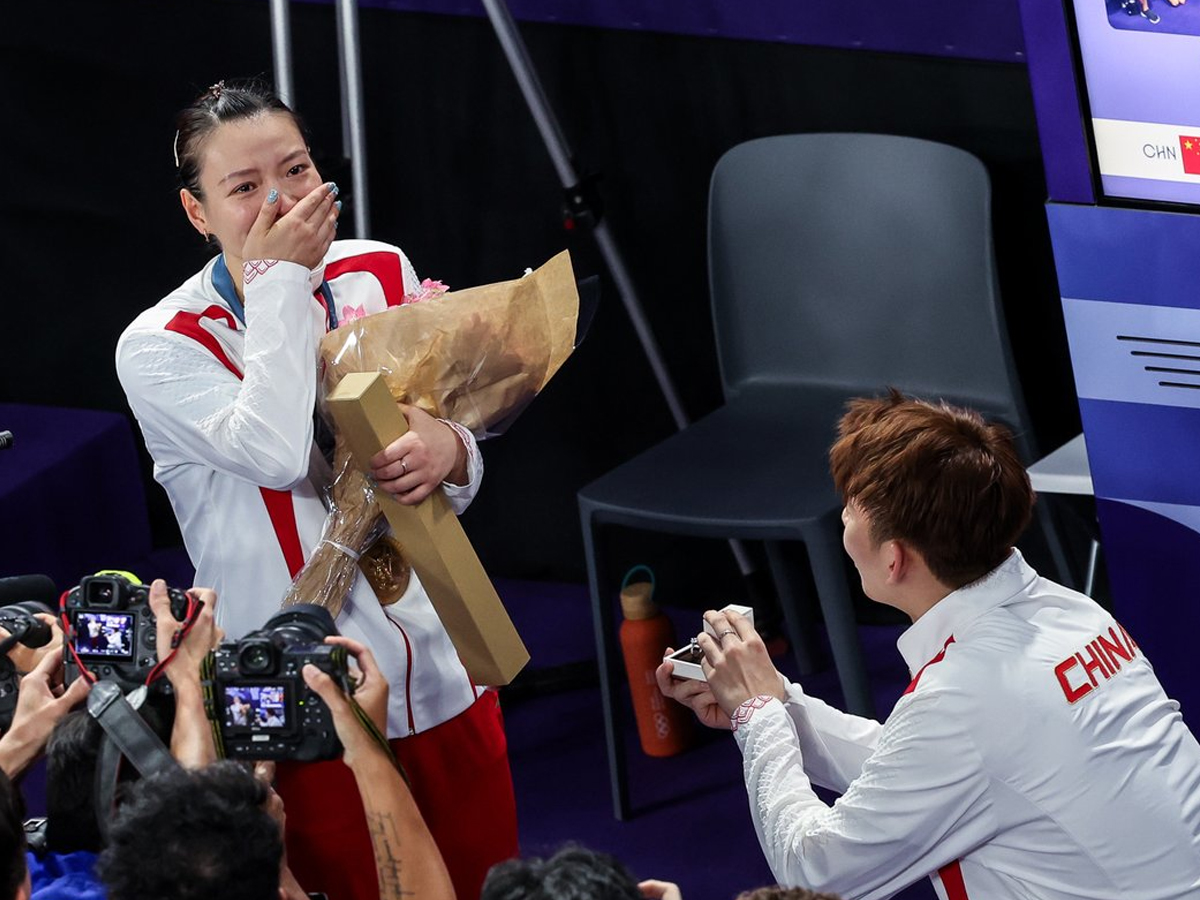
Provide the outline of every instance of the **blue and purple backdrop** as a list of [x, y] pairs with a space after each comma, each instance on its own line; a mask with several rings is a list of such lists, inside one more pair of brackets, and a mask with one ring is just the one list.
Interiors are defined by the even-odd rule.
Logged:
[[1186, 250], [1200, 246], [1200, 217], [1161, 211], [1050, 204], [1048, 211], [1072, 361], [1108, 567], [1115, 614], [1151, 660], [1168, 694], [1181, 703], [1184, 717], [1194, 729], [1200, 726], [1200, 691], [1194, 677], [1194, 635], [1200, 624], [1200, 302], [1200, 255]]

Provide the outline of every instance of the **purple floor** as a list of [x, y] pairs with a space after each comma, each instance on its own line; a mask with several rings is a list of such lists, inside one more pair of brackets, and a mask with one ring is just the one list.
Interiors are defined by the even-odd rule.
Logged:
[[[637, 744], [631, 705], [624, 703], [633, 818], [623, 823], [613, 818], [599, 687], [578, 676], [556, 690], [551, 681], [538, 691], [515, 692], [504, 700], [510, 759], [516, 788], [522, 852], [527, 855], [548, 855], [568, 840], [617, 855], [640, 878], [657, 878], [679, 882], [686, 900], [731, 900], [741, 891], [773, 882], [751, 825], [737, 748], [728, 734], [705, 731], [694, 747], [675, 757], [657, 760], [644, 755]], [[496, 586], [531, 652], [530, 675], [596, 659], [588, 591], [584, 585], [534, 583], [496, 579]], [[862, 626], [860, 630], [879, 711], [890, 710], [910, 679], [894, 645], [900, 627]], [[803, 679], [807, 691], [832, 703], [841, 703], [834, 672], [824, 669]], [[927, 879], [895, 896], [908, 900], [926, 900], [935, 896]], [[698, 611], [668, 609], [681, 634], [691, 628]], [[785, 674], [795, 675], [790, 655], [776, 661]]]

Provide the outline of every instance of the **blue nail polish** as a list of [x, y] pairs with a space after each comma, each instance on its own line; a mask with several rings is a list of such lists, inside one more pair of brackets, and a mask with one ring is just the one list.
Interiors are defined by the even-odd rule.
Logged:
[[267, 203], [275, 203], [278, 198], [278, 190], [273, 188], [269, 190], [267, 197]]
[[339, 212], [341, 211], [343, 206], [343, 202], [339, 200], [334, 202], [336, 203], [334, 204], [336, 208]]
[[330, 182], [329, 190], [331, 194], [335, 196], [339, 193], [339, 189], [336, 183]]

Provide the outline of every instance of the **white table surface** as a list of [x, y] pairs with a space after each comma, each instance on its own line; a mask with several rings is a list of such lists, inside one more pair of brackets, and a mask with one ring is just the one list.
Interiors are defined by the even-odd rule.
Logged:
[[1094, 495], [1093, 487], [1084, 437], [1082, 433], [1027, 468], [1034, 491], [1063, 494]]

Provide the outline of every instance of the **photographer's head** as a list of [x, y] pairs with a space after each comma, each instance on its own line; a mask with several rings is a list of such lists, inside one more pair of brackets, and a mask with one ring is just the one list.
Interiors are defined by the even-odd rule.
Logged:
[[566, 846], [548, 859], [533, 857], [507, 860], [492, 867], [483, 885], [480, 900], [641, 900], [642, 896], [636, 881], [619, 861], [607, 854], [576, 846]]
[[845, 504], [846, 548], [863, 578], [863, 589], [871, 598], [905, 608], [896, 596], [896, 560], [892, 551], [915, 551], [931, 575], [948, 593], [983, 576], [1006, 558], [1030, 519], [1035, 497], [1008, 430], [985, 422], [977, 412], [944, 404], [911, 399], [892, 389], [887, 397], [853, 400], [839, 424], [839, 435], [830, 452], [831, 474]]
[[108, 848], [101, 855], [98, 870], [112, 900], [265, 900], [280, 899], [280, 870], [283, 848], [279, 826], [265, 808], [269, 789], [238, 763], [225, 761], [197, 770], [178, 769], [147, 778], [134, 787], [112, 826]]
[[96, 815], [94, 782], [96, 765], [103, 734], [101, 726], [82, 708], [67, 714], [55, 727], [50, 737], [46, 750], [47, 818], [46, 846], [49, 850], [66, 853], [81, 851], [100, 852], [103, 842]]
[[6, 775], [0, 770], [0, 900], [28, 900], [31, 894], [29, 875], [25, 857], [25, 838], [20, 800], [16, 790]]

